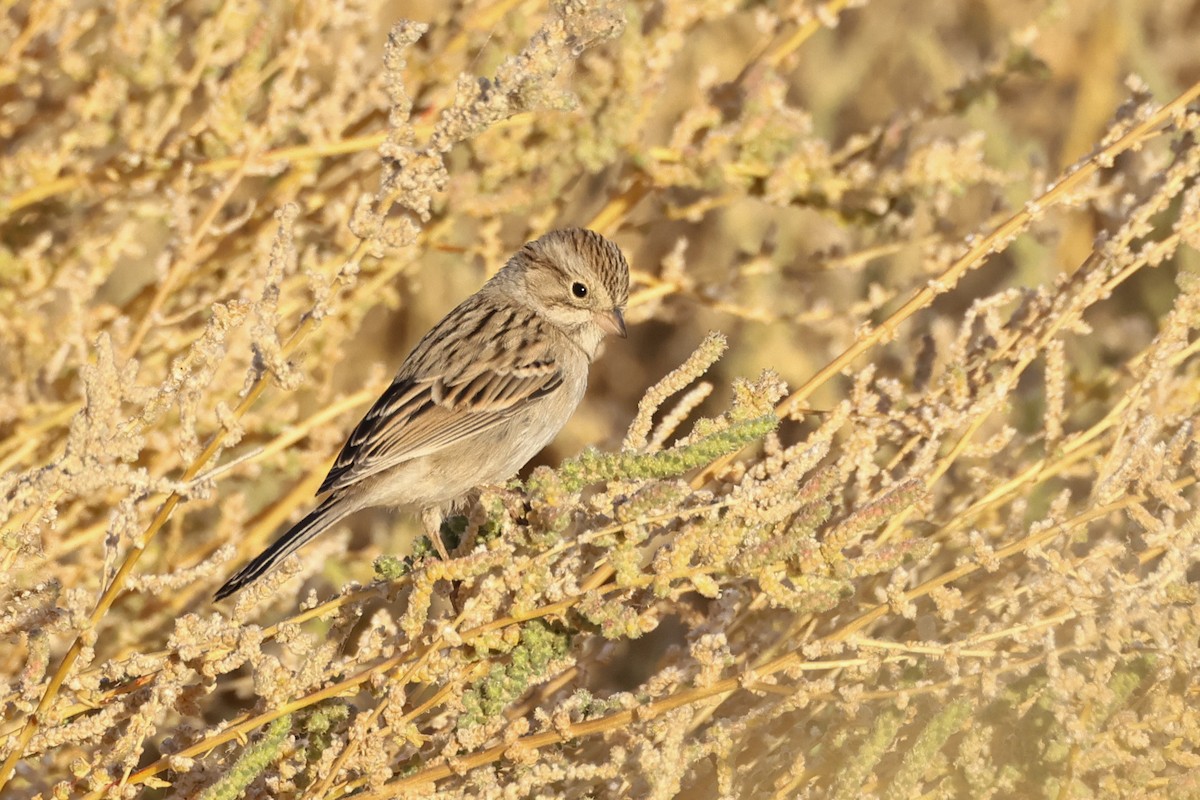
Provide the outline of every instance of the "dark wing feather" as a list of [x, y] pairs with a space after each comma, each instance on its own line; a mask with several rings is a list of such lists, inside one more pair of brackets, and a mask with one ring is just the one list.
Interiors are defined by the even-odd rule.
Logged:
[[345, 487], [404, 462], [430, 454], [501, 423], [531, 402], [555, 390], [564, 381], [560, 365], [549, 352], [552, 333], [530, 310], [496, 307], [487, 296], [476, 294], [454, 310], [423, 338], [397, 373], [397, 377], [354, 429], [317, 494]]

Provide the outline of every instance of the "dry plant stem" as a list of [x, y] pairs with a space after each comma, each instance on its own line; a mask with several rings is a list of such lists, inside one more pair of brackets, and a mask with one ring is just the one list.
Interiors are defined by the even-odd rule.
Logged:
[[[249, 168], [260, 170], [283, 164], [291, 164], [330, 157], [374, 151], [387, 140], [389, 133], [381, 132], [321, 143], [287, 146], [261, 152], [249, 157], [240, 155], [187, 164], [197, 173], [210, 174]], [[6, 217], [21, 209], [65, 193], [104, 184], [120, 185], [131, 180], [168, 176], [180, 172], [181, 165], [169, 164], [165, 166], [148, 166], [113, 178], [82, 174], [65, 176], [0, 199], [0, 218]], [[474, 21], [476, 30], [493, 27], [520, 0], [502, 0], [492, 6], [478, 11]], [[37, 19], [29, 19], [9, 51], [11, 55], [21, 52], [23, 44], [41, 33]], [[453, 37], [442, 51], [445, 56], [451, 56], [463, 50], [468, 42], [467, 30], [461, 30]], [[428, 121], [413, 123], [416, 138], [426, 141], [435, 128]], [[52, 8], [41, 8], [46, 18], [53, 17]]]
[[609, 200], [603, 209], [595, 215], [587, 226], [602, 233], [608, 233], [616, 230], [634, 206], [650, 193], [650, 185], [639, 179], [635, 179], [629, 187], [619, 195]]
[[[379, 596], [402, 586], [408, 582], [408, 577], [385, 585], [374, 585], [353, 590], [279, 622], [265, 627], [262, 633], [264, 641], [274, 639], [284, 625], [294, 625], [325, 616], [346, 605], [363, 601], [372, 595]], [[108, 690], [95, 703], [79, 703], [71, 706], [63, 712], [64, 719], [101, 707], [110, 700], [142, 686], [159, 674], [159, 669], [133, 678]], [[232, 648], [216, 647], [205, 655], [210, 662], [227, 656], [232, 652]], [[156, 660], [167, 658], [171, 652], [167, 650], [145, 652], [146, 657]], [[8, 736], [20, 729], [20, 723], [16, 723], [0, 732], [0, 736]], [[92, 667], [84, 673], [89, 674], [98, 671], [99, 667]]]
[[[0, 789], [4, 785], [40, 723], [40, 719], [51, 705], [83, 647], [83, 636], [81, 632], [67, 651], [47, 686], [35, 711], [26, 721], [0, 771]], [[143, 553], [146, 545], [167, 521], [180, 500], [179, 494], [171, 494], [164, 503], [148, 528], [143, 540], [134, 543], [88, 620], [87, 630], [94, 629], [120, 593], [126, 580]], [[211, 438], [209, 445], [184, 474], [184, 480], [189, 480], [197, 475], [204, 464], [220, 449], [224, 431]], [[248, 394], [235, 412], [239, 416], [254, 402], [265, 387], [265, 381], [260, 381]]]
[[243, 467], [266, 460], [275, 454], [283, 451], [342, 414], [361, 407], [372, 401], [386, 386], [385, 383], [368, 387], [339, 399], [322, 408], [299, 424], [289, 426], [245, 461], [239, 462], [238, 467]]
[[5, 444], [5, 448], [9, 451], [0, 462], [0, 473], [8, 472], [40, 443], [40, 434], [50, 429], [66, 424], [83, 406], [77, 402], [64, 405], [54, 412], [42, 418], [28, 427], [20, 429]]
[[[4, 787], [22, 756], [25, 748], [38, 729], [42, 718], [49, 708], [83, 648], [82, 631], [75, 639], [52, 676], [35, 710], [26, 720], [0, 770], [0, 790]], [[148, 545], [163, 527], [181, 500], [179, 493], [172, 493], [164, 502], [140, 539], [135, 541], [90, 616], [85, 630], [94, 630], [122, 590], [127, 579]], [[224, 426], [213, 435], [205, 448], [182, 474], [180, 481], [186, 483], [196, 478], [207, 464], [221, 449], [227, 430]], [[267, 373], [257, 377], [245, 396], [232, 412], [233, 421], [239, 419], [254, 405], [268, 385]], [[294, 351], [315, 326], [314, 318], [306, 315], [283, 347], [283, 353], [286, 357]], [[345, 259], [345, 263], [356, 263], [370, 244], [366, 239], [360, 239]], [[395, 189], [382, 199], [381, 207], [390, 209], [397, 199], [400, 189]]]
[[[361, 742], [361, 738], [350, 738], [335, 758], [326, 775], [311, 793], [318, 798], [324, 797], [346, 762], [354, 753]], [[410, 681], [413, 674], [426, 663], [435, 652], [447, 645], [444, 634], [423, 652], [408, 668], [404, 673], [391, 681], [392, 687], [401, 688]], [[390, 697], [385, 691], [379, 702], [372, 709], [363, 728], [364, 735], [369, 735], [377, 720], [390, 703]], [[451, 630], [457, 631], [463, 620], [461, 613], [450, 625]], [[426, 706], [423, 704], [400, 720], [405, 721], [419, 713]], [[443, 687], [443, 691], [435, 694], [435, 699], [448, 693], [449, 687]]]
[[[944, 540], [950, 530], [962, 530], [982, 514], [1017, 496], [1021, 490], [1027, 490], [1045, 480], [1058, 476], [1073, 465], [1103, 449], [1105, 443], [1092, 440], [1112, 425], [1116, 417], [1115, 413], [1109, 415], [1068, 444], [1053, 461], [1040, 460], [1019, 474], [994, 489], [984, 497], [942, 525], [930, 537]], [[805, 615], [796, 619], [786, 634], [778, 638], [777, 642], [763, 654], [768, 659], [789, 641], [803, 641], [808, 638], [803, 629], [811, 626], [815, 619], [812, 615]], [[872, 613], [880, 614], [886, 611], [886, 606], [873, 609]], [[761, 605], [757, 597], [754, 604]]]
[[[375, 398], [384, 386], [378, 386], [359, 391], [327, 406], [300, 424], [290, 426], [265, 445], [238, 461], [218, 467], [217, 470], [233, 470], [263, 461], [292, 445], [345, 411], [363, 406]], [[278, 528], [295, 507], [309, 500], [321, 481], [315, 470], [286, 495], [261, 514], [259, 523], [248, 531], [244, 541], [248, 543], [259, 542], [266, 534]], [[51, 558], [59, 558], [74, 551], [103, 532], [107, 521], [99, 520], [95, 524], [64, 540], [46, 554]], [[200, 549], [181, 558], [179, 563], [194, 563], [216, 551], [218, 544], [206, 540], [200, 544]], [[212, 470], [205, 475], [214, 475]]]
[[[440, 706], [457, 690], [461, 690], [461, 685], [465, 682], [478, 679], [483, 676], [487, 665], [481, 662], [475, 665], [467, 672], [454, 682], [441, 687], [427, 699], [401, 717], [400, 722], [409, 722]], [[342, 797], [366, 784], [370, 780], [364, 776], [334, 786], [331, 797]], [[395, 731], [396, 726], [391, 725], [380, 728], [378, 732], [378, 736], [389, 736]], [[315, 793], [316, 798], [323, 797], [321, 793]]]
[[[401, 717], [400, 722], [409, 722], [440, 706], [457, 690], [461, 690], [462, 683], [481, 678], [488, 666], [481, 661], [456, 680], [441, 687], [427, 699]], [[351, 781], [335, 786], [331, 797], [342, 797], [363, 786], [370, 780], [365, 777], [360, 777]], [[378, 736], [389, 736], [397, 727], [392, 725], [379, 729]], [[328, 790], [313, 793], [316, 798], [323, 798]], [[378, 715], [372, 714], [372, 723]]]
[[[385, 584], [375, 584], [347, 592], [321, 604], [264, 628], [262, 634], [264, 642], [273, 639], [283, 627], [297, 625], [310, 620], [326, 616], [340, 608], [353, 603], [361, 602], [369, 596], [392, 592], [408, 583], [411, 578], [407, 576]], [[569, 549], [580, 546], [601, 537], [617, 534], [631, 526], [663, 523], [689, 516], [695, 516], [727, 506], [728, 502], [720, 501], [714, 503], [640, 518], [589, 531], [567, 542], [562, 543], [537, 555], [538, 561], [549, 561]], [[128, 692], [132, 685], [138, 685], [158, 674], [156, 670], [127, 681], [109, 690], [94, 704], [81, 703], [73, 705], [63, 712], [66, 718], [97, 708], [107, 700]], [[476, 636], [508, 626], [564, 611], [576, 602], [577, 598], [526, 617], [511, 617], [494, 621], [483, 628], [470, 631], [466, 636]], [[216, 647], [206, 654], [209, 661], [222, 659], [232, 652], [232, 648]], [[276, 515], [259, 524], [246, 540], [253, 540], [255, 531], [269, 532], [275, 528], [269, 522], [278, 520]], [[158, 660], [169, 656], [170, 650], [148, 651], [145, 656]], [[301, 483], [295, 493], [302, 499], [311, 495], [311, 486]], [[10, 735], [20, 727], [19, 722], [0, 732], [4, 736]], [[98, 666], [86, 670], [84, 674], [91, 674], [99, 670]]]
[[[935, 297], [951, 290], [967, 272], [980, 266], [999, 244], [1018, 235], [1033, 221], [1035, 213], [1032, 209], [1045, 209], [1066, 201], [1074, 191], [1120, 154], [1141, 146], [1163, 126], [1200, 96], [1199, 81], [1110, 144], [1071, 168], [1048, 190], [971, 247], [939, 276], [931, 280], [877, 327], [859, 338], [848, 348], [777, 405], [776, 410], [781, 419], [795, 412], [813, 393], [869, 349], [893, 338], [899, 325], [932, 302]], [[693, 479], [693, 487], [702, 486], [723, 470], [737, 457], [735, 453], [716, 461]]]
[[[1143, 496], [1134, 496], [1086, 511], [1063, 523], [1052, 526], [1043, 531], [1025, 537], [995, 551], [995, 559], [1002, 560], [1024, 552], [1032, 547], [1038, 546], [1065, 532], [1077, 529], [1091, 521], [1140, 503], [1148, 499]], [[904, 594], [904, 600], [909, 601], [925, 596], [932, 590], [956, 581], [981, 569], [981, 565], [977, 563], [967, 563], [928, 580]], [[850, 622], [824, 639], [831, 641], [844, 641], [885, 615], [889, 608], [889, 604], [880, 604]], [[1171, 487], [1178, 490], [1194, 484], [1197, 478], [1187, 478], [1172, 482]]]
[[[411, 668], [405, 672], [406, 677], [441, 647], [448, 645], [440, 636], [435, 642], [421, 650], [418, 654], [402, 653], [392, 656], [361, 671], [348, 678], [279, 707], [252, 717], [243, 716], [233, 720], [230, 726], [177, 753], [173, 757], [198, 757], [227, 742], [239, 739], [257, 728], [285, 715], [298, 711], [358, 687], [378, 675], [384, 675], [393, 670], [407, 665]], [[583, 594], [534, 609], [526, 614], [496, 620], [463, 633], [462, 640], [465, 645], [489, 632], [537, 619], [561, 615], [583, 599]], [[141, 784], [151, 777], [170, 768], [170, 757], [165, 757], [130, 775], [129, 784]], [[88, 798], [99, 798], [104, 794], [100, 791], [90, 794]]]
[[[912, 697], [933, 694], [957, 683], [969, 681], [973, 683], [981, 681], [984, 676], [976, 675], [967, 675], [955, 681], [940, 681], [924, 685], [895, 690], [883, 690], [865, 691], [862, 696], [864, 700], [890, 699], [903, 695]], [[1010, 661], [996, 669], [996, 674], [1002, 674], [1021, 671], [1044, 662], [1044, 655], [1039, 654], [1030, 658]], [[1078, 652], [1086, 648], [1078, 645], [1063, 645], [1053, 649], [1056, 655]], [[1062, 621], [1069, 621], [1068, 617]]]
[[[200, 756], [227, 742], [241, 739], [259, 727], [286, 715], [314, 705], [324, 700], [333, 698], [359, 686], [373, 677], [403, 664], [403, 656], [394, 656], [347, 679], [277, 708], [252, 717], [241, 716], [225, 729], [180, 752], [175, 756], [190, 757]], [[169, 758], [163, 758], [130, 775], [126, 785], [140, 785], [153, 776], [170, 768]], [[88, 798], [103, 798], [107, 788], [88, 794]]]
[[[29, 523], [40, 513], [42, 509], [36, 506], [31, 507], [9, 519], [5, 525], [0, 528], [0, 535], [6, 535], [12, 531], [20, 529]], [[60, 499], [64, 490], [58, 489], [53, 492], [45, 505], [52, 505]]]
[[[722, 681], [715, 685], [701, 689], [686, 690], [665, 699], [647, 704], [635, 710], [626, 710], [604, 717], [564, 726], [561, 730], [548, 731], [520, 738], [515, 742], [498, 745], [460, 758], [456, 767], [458, 771], [475, 769], [486, 764], [497, 762], [514, 746], [530, 751], [613, 730], [660, 715], [673, 709], [718, 698], [736, 691], [740, 685], [740, 680], [735, 678]], [[442, 763], [360, 795], [363, 800], [392, 797], [400, 790], [433, 784], [456, 773], [454, 769]]]
[[[1054, 459], [1044, 458], [1039, 459], [1014, 476], [994, 488], [954, 518], [950, 524], [962, 527], [983, 512], [1014, 496], [1022, 489], [1062, 473], [1072, 465], [1104, 449], [1106, 444], [1098, 439], [1120, 421], [1132, 402], [1132, 397], [1127, 393], [1098, 421], [1087, 429], [1071, 435], [1058, 449]], [[1172, 369], [1178, 367], [1200, 350], [1200, 339], [1168, 358], [1167, 363]], [[1130, 368], [1135, 367], [1145, 359], [1144, 351], [1128, 363]], [[1108, 386], [1115, 385], [1115, 377], [1109, 381]]]
[[[81, 631], [63, 657], [47, 685], [37, 706], [11, 744], [12, 748], [0, 768], [0, 790], [4, 787], [48, 710], [82, 650], [85, 632]], [[123, 589], [126, 581], [149, 544], [166, 523], [181, 500], [180, 494], [172, 493], [164, 502], [142, 536], [134, 541], [113, 578], [87, 621], [85, 631], [94, 630]], [[227, 430], [223, 427], [210, 438], [208, 444], [181, 476], [181, 481], [185, 483], [195, 478], [222, 447]], [[240, 419], [264, 392], [268, 384], [268, 377], [264, 374], [259, 376], [241, 401], [232, 412], [233, 419]], [[311, 317], [305, 317], [284, 347], [285, 355], [293, 351], [315, 326]], [[348, 260], [357, 260], [367, 243], [360, 239]]]
[[[978, 414], [971, 421], [964, 432], [951, 449], [930, 472], [925, 485], [931, 490], [936, 483], [953, 465], [970, 444], [974, 436], [987, 420], [989, 414]], [[1041, 337], [1036, 348], [1032, 348], [1030, 353], [1020, 358], [1012, 368], [1014, 378], [1023, 374], [1045, 348], [1050, 341], [1054, 339], [1069, 320], [1068, 315], [1062, 314], [1051, 323]], [[899, 513], [892, 518], [878, 538], [879, 543], [888, 542], [906, 522], [913, 511], [909, 508]], [[1105, 295], [1109, 294], [1142, 266], [1135, 262], [1121, 271], [1104, 285]], [[1102, 421], [1111, 424], [1131, 402], [1127, 395]], [[1181, 237], [1178, 232], [1165, 237], [1159, 247], [1174, 249]], [[1083, 438], [1072, 441], [1082, 445], [1088, 440]], [[1182, 363], [1182, 359], [1177, 356], [1172, 362]]]
[[[631, 526], [663, 523], [689, 516], [699, 515], [727, 506], [728, 502], [720, 501], [714, 503], [640, 518], [589, 531], [567, 542], [561, 543], [537, 555], [538, 561], [549, 561], [569, 549], [580, 546], [601, 537], [617, 534]], [[395, 591], [410, 581], [407, 576], [386, 584], [375, 584], [347, 592], [321, 604], [264, 628], [262, 634], [264, 641], [274, 638], [282, 627], [294, 625], [325, 616], [350, 603], [361, 602], [369, 596]], [[511, 618], [495, 621], [485, 628], [472, 631], [467, 635], [473, 636], [503, 627], [543, 616], [539, 613], [532, 617]], [[131, 679], [105, 693], [104, 698], [109, 699], [127, 692], [129, 686], [153, 677], [157, 670]], [[68, 717], [93, 709], [104, 702], [96, 704], [75, 704], [63, 714]], [[232, 653], [232, 648], [216, 647], [207, 654], [208, 660], [218, 660]], [[311, 487], [306, 484], [299, 484], [296, 494], [303, 499], [311, 495]], [[170, 654], [166, 649], [143, 654], [154, 659], [162, 659]], [[274, 529], [269, 521], [263, 521], [254, 529], [268, 532]], [[18, 729], [19, 724], [15, 724], [0, 733], [6, 736]], [[85, 674], [97, 672], [100, 667], [91, 667]], [[253, 530], [247, 540], [255, 539]]]
[[[309, 144], [280, 147], [243, 156], [227, 156], [199, 162], [188, 162], [187, 166], [196, 174], [215, 174], [237, 170], [268, 171], [276, 167], [293, 165], [335, 157], [376, 151], [388, 138], [388, 134], [383, 132]], [[0, 197], [0, 221], [22, 209], [66, 193], [87, 189], [97, 191], [100, 186], [122, 186], [131, 181], [155, 178], [166, 181], [180, 173], [183, 167], [179, 164], [172, 163], [164, 165], [147, 165], [113, 177], [86, 175], [73, 175], [63, 177], [15, 194], [6, 199]], [[432, 134], [434, 127], [430, 122], [414, 122], [412, 127], [417, 138], [425, 140]], [[499, 129], [513, 124], [513, 120], [523, 116], [519, 114], [513, 118], [496, 123], [494, 128]]]
[[[53, 506], [61, 496], [62, 490], [58, 490], [40, 507], [35, 506], [8, 520], [0, 528], [0, 536], [5, 535], [26, 525], [47, 506]], [[38, 424], [37, 430], [46, 430], [60, 425], [70, 420], [82, 407], [82, 402], [75, 402], [65, 406], [52, 417], [44, 420]], [[292, 338], [285, 347], [285, 354], [290, 354], [302, 341], [312, 323], [311, 318], [305, 317]], [[341, 259], [342, 263], [348, 263], [359, 260], [364, 249], [361, 243], [353, 248], [352, 252]], [[137, 425], [136, 421], [132, 420], [128, 423], [130, 430]], [[197, 474], [180, 479], [186, 481], [195, 478]], [[196, 462], [203, 466], [206, 460]], [[239, 418], [245, 410], [240, 408]], [[0, 779], [0, 787], [4, 784]]]
[[[901, 696], [909, 698], [934, 694], [956, 685], [982, 684], [984, 675], [966, 675], [954, 681], [942, 681], [915, 687], [906, 687], [901, 690], [874, 690], [864, 691], [861, 696], [864, 701], [891, 699]], [[1045, 656], [1040, 654], [1030, 658], [1018, 660], [1012, 660], [997, 668], [994, 674], [998, 675], [1012, 673], [1019, 673], [1044, 661]], [[782, 790], [776, 797], [791, 797], [795, 794], [794, 790], [813, 776], [812, 772], [803, 771], [786, 785], [785, 789], [792, 790], [790, 794]], [[1082, 651], [1084, 647], [1077, 645], [1064, 645], [1053, 648], [1055, 655], [1060, 657], [1067, 654]], [[847, 667], [860, 665], [856, 663], [845, 663]], [[866, 660], [846, 660], [850, 662]]]
[[531, 713], [544, 702], [566, 687], [581, 674], [578, 666], [570, 666], [557, 675], [540, 686], [524, 701], [513, 706], [504, 713], [509, 721], [520, 719]]
[[847, 8], [850, 4], [849, 0], [830, 0], [822, 6], [820, 13], [812, 13], [802, 25], [777, 47], [771, 49], [764, 60], [772, 68], [779, 68], [785, 59], [796, 50], [822, 27], [821, 17], [834, 18]]
[[[721, 680], [702, 688], [683, 690], [667, 698], [585, 722], [568, 725], [559, 730], [545, 732], [521, 738], [515, 742], [496, 746], [462, 758], [457, 768], [467, 770], [499, 761], [512, 746], [533, 750], [620, 728], [640, 720], [651, 719], [673, 709], [727, 695], [743, 687], [742, 678], [736, 677]], [[1131, 497], [1089, 511], [997, 550], [995, 555], [998, 560], [1010, 558], [1106, 515], [1143, 501], [1145, 497]], [[761, 678], [791, 669], [834, 669], [863, 663], [858, 660], [807, 662], [797, 649], [752, 669], [754, 676]], [[399, 790], [430, 784], [455, 774], [448, 766], [437, 764], [361, 796], [372, 799], [391, 796]], [[963, 578], [981, 569], [981, 564], [964, 564], [903, 594], [907, 602], [928, 595], [931, 590]], [[887, 613], [890, 605], [880, 604], [822, 640], [831, 642], [845, 641]], [[1195, 482], [1190, 478], [1173, 483], [1174, 488], [1182, 488]]]
[[[174, 289], [179, 276], [195, 268], [201, 260], [200, 245], [246, 175], [257, 152], [261, 149], [265, 135], [261, 129], [256, 129], [247, 137], [245, 152], [193, 231], [182, 251], [173, 262], [164, 279], [160, 281], [150, 304], [126, 348], [124, 356], [127, 360], [138, 352], [145, 337], [156, 320], [163, 304]], [[157, 148], [175, 121], [191, 93], [181, 92], [176, 95], [172, 111], [163, 116], [160, 129], [151, 136], [152, 145]], [[209, 51], [200, 55], [184, 82], [193, 88], [198, 84], [212, 54], [211, 49], [216, 42], [205, 41]], [[290, 52], [290, 60], [280, 79], [281, 85], [291, 85], [302, 62], [303, 46]], [[271, 107], [277, 107], [285, 94], [280, 92], [271, 95]], [[224, 5], [219, 14], [232, 13], [233, 5]], [[318, 16], [312, 15], [309, 25], [315, 24]], [[306, 37], [300, 36], [297, 41], [304, 41]]]
[[[388, 139], [384, 132], [322, 143], [284, 147], [260, 152], [247, 156], [230, 156], [187, 165], [197, 174], [213, 174], [238, 170], [263, 170], [279, 165], [290, 165], [337, 156], [355, 154], [375, 150]], [[59, 195], [87, 188], [95, 190], [97, 186], [105, 184], [120, 185], [131, 180], [158, 177], [165, 180], [182, 171], [179, 165], [145, 167], [111, 179], [80, 175], [67, 176], [18, 193], [0, 202], [0, 218]], [[427, 137], [432, 131], [432, 126], [415, 125], [415, 129]]]
[[496, 2], [484, 4], [474, 9], [469, 16], [469, 23], [457, 32], [447, 45], [445, 51], [447, 55], [457, 53], [465, 50], [469, 42], [469, 33], [474, 31], [489, 30], [499, 23], [506, 15], [520, 4], [523, 0], [496, 0]]

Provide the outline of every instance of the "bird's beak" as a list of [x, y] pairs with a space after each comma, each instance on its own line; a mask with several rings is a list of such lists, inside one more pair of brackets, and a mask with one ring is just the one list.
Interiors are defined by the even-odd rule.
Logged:
[[620, 308], [614, 308], [609, 313], [601, 312], [596, 312], [595, 317], [595, 321], [606, 333], [620, 336], [622, 338], [627, 338], [627, 332], [625, 322]]

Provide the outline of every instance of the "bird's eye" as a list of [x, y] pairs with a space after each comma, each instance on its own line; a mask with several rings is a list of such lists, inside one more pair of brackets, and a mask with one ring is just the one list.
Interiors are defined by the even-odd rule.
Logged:
[[583, 283], [575, 282], [571, 288], [573, 294], [576, 298], [583, 299], [588, 295], [588, 288]]

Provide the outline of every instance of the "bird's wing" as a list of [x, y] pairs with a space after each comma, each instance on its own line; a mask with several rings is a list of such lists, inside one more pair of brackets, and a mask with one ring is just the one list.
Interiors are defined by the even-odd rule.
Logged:
[[345, 487], [404, 462], [430, 454], [502, 423], [530, 402], [554, 392], [563, 382], [562, 366], [552, 353], [552, 334], [530, 310], [489, 306], [474, 296], [455, 309], [421, 340], [397, 373], [396, 378], [352, 432], [317, 494]]

